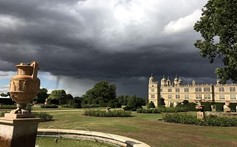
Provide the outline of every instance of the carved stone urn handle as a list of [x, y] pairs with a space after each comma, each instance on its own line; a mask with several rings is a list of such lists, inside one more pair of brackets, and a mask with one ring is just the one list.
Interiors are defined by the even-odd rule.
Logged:
[[32, 79], [36, 79], [37, 78], [37, 74], [38, 72], [39, 66], [37, 62], [33, 61], [31, 64], [31, 65], [33, 68]]

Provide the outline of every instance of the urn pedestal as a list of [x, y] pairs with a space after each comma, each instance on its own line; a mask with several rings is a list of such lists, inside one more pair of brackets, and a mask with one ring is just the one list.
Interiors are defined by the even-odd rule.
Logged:
[[42, 119], [36, 118], [20, 118], [12, 119], [4, 117], [5, 118], [0, 118], [0, 147], [35, 147], [35, 143], [36, 139], [38, 125], [41, 120]]
[[5, 113], [5, 116], [0, 118], [0, 147], [35, 147], [35, 142], [37, 133], [38, 123], [42, 120], [38, 118], [35, 118], [31, 111], [26, 109], [27, 104], [31, 103], [38, 93], [40, 85], [40, 81], [37, 77], [37, 74], [39, 66], [37, 62], [34, 61], [30, 64], [23, 64], [23, 63], [16, 65], [17, 69], [17, 75], [12, 78], [10, 82], [10, 95], [13, 101], [17, 102], [17, 109], [13, 110], [9, 113]]

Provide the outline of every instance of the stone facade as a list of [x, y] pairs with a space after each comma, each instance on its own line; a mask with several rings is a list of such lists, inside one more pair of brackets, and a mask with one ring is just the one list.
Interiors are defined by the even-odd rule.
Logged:
[[175, 106], [179, 103], [183, 102], [183, 100], [187, 100], [190, 102], [204, 101], [205, 102], [223, 102], [230, 101], [230, 103], [237, 103], [237, 84], [219, 84], [218, 80], [216, 84], [196, 84], [193, 80], [191, 84], [182, 84], [182, 79], [177, 77], [172, 81], [168, 78], [163, 77], [160, 82], [160, 85], [159, 83], [152, 75], [149, 79], [148, 90], [148, 101], [154, 103], [157, 108], [158, 104], [158, 99], [162, 97], [165, 101], [166, 107]]

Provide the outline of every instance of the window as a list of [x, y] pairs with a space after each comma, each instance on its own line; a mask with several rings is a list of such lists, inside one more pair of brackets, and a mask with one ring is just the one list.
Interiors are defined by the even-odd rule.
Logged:
[[235, 87], [230, 87], [230, 92], [235, 92]]
[[151, 89], [151, 92], [154, 92], [154, 89]]
[[225, 95], [224, 94], [220, 94], [219, 97], [219, 99], [225, 99]]
[[197, 92], [201, 92], [202, 90], [202, 88], [200, 87], [196, 87], [195, 90]]
[[204, 99], [211, 99], [211, 95], [209, 94], [205, 94], [204, 97]]
[[168, 92], [172, 92], [172, 89], [170, 88], [169, 87]]
[[180, 95], [176, 95], [176, 99], [180, 99]]
[[189, 88], [184, 88], [184, 92], [189, 92]]
[[154, 85], [151, 86], [154, 87]]
[[164, 90], [160, 89], [160, 93], [161, 92]]
[[235, 94], [231, 94], [230, 97], [230, 99], [233, 99], [231, 100], [236, 99], [236, 95]]
[[168, 99], [172, 99], [172, 95], [168, 95]]
[[185, 97], [185, 99], [189, 99], [189, 95], [186, 94]]
[[155, 98], [155, 95], [151, 95], [151, 98]]
[[202, 99], [202, 95], [200, 94], [196, 94], [196, 99], [200, 99], [198, 100]]
[[224, 92], [224, 87], [219, 87], [219, 92]]
[[210, 87], [204, 87], [204, 92], [210, 92]]
[[180, 92], [180, 89], [178, 88], [175, 89], [176, 92]]

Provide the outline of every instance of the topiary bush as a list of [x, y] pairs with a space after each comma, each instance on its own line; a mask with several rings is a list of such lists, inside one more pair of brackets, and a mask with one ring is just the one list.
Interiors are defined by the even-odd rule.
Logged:
[[85, 110], [84, 113], [84, 115], [89, 116], [104, 117], [131, 117], [131, 112], [122, 110], [111, 110], [107, 111], [103, 110]]
[[155, 108], [155, 104], [151, 101], [147, 103], [147, 109], [151, 108]]

